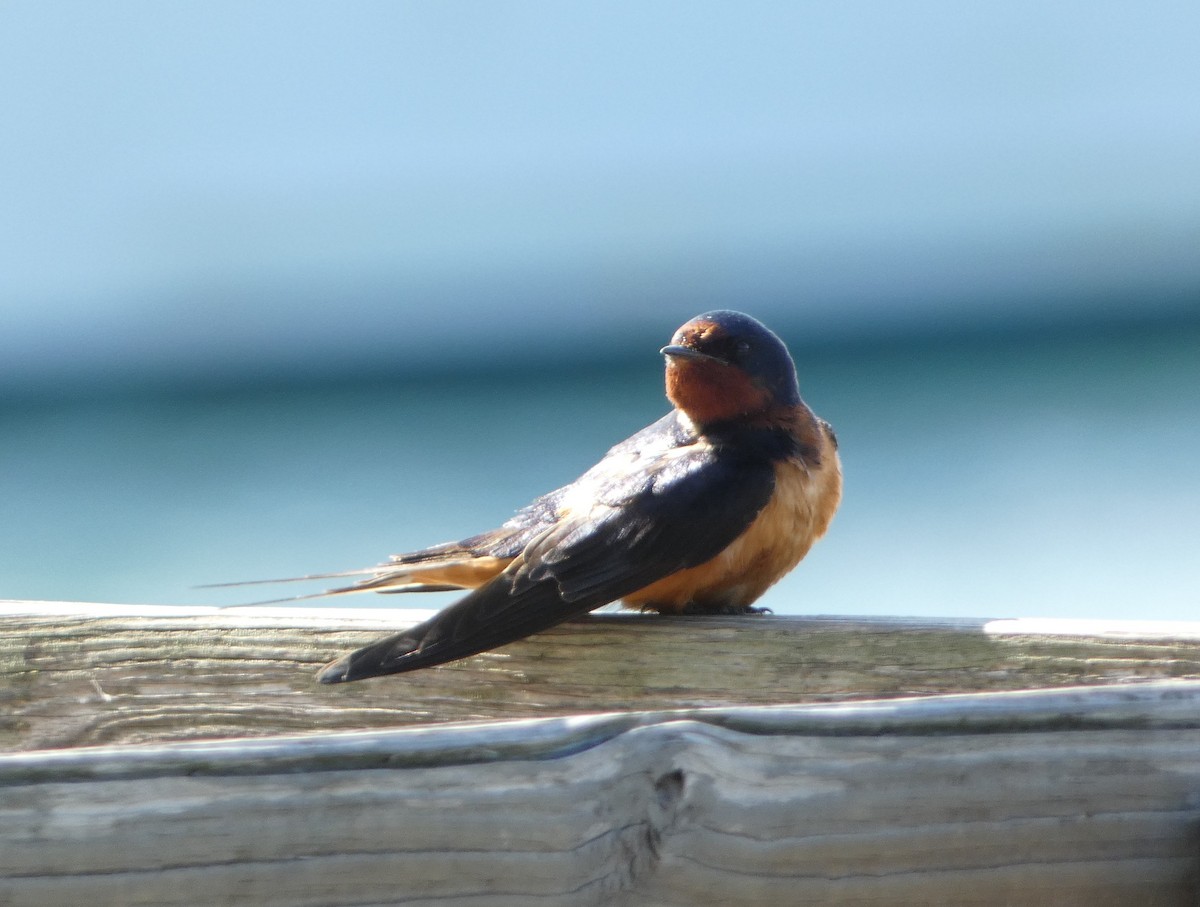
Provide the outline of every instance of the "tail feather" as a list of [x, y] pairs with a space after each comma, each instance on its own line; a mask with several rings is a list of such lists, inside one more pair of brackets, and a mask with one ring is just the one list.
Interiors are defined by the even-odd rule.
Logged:
[[[460, 586], [413, 583], [409, 584], [375, 588], [358, 584], [328, 589], [312, 593], [221, 606], [223, 610], [281, 604], [326, 598], [371, 591], [389, 594], [393, 593], [463, 591]], [[234, 583], [229, 585], [246, 585]]]
[[267, 579], [260, 579], [199, 584], [195, 588], [201, 589], [238, 587], [243, 586], [278, 584], [369, 575], [378, 573], [381, 568], [380, 566], [351, 570], [311, 574], [307, 575]]
[[[305, 595], [289, 596], [251, 603], [257, 605], [296, 601], [368, 591], [396, 593], [448, 591], [476, 588], [492, 579], [506, 567], [511, 559], [474, 555], [468, 552], [457, 551], [452, 555], [401, 561], [397, 559], [369, 568], [274, 579], [206, 584], [198, 588], [225, 588], [239, 586], [262, 585], [359, 576], [363, 577], [352, 584]], [[404, 555], [399, 558], [414, 558], [416, 555]]]

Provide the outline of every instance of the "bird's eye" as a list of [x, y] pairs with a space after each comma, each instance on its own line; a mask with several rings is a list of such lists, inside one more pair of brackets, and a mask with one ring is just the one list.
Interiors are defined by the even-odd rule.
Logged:
[[744, 340], [739, 340], [736, 345], [736, 352], [739, 357], [745, 356], [750, 350], [750, 345], [748, 341]]

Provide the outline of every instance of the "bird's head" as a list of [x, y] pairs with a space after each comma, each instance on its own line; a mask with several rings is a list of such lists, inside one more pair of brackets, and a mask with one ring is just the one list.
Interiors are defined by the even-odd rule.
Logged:
[[679, 328], [661, 352], [666, 358], [666, 386], [668, 398], [696, 424], [702, 426], [765, 414], [778, 408], [796, 406], [800, 401], [795, 365], [786, 347], [777, 336], [754, 318], [736, 311], [718, 310], [699, 315]]

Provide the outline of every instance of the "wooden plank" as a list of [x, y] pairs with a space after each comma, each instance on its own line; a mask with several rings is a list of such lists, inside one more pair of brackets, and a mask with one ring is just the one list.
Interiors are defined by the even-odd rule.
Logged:
[[453, 720], [519, 718], [627, 709], [760, 705], [1126, 682], [1132, 680], [1200, 677], [1200, 624], [1127, 623], [1044, 625], [1023, 621], [854, 619], [778, 617], [678, 618], [630, 614], [598, 614], [499, 650], [430, 671], [334, 687], [317, 686], [311, 679], [316, 668], [331, 657], [421, 619], [422, 611], [361, 609], [227, 609], [0, 602], [0, 750], [12, 751], [89, 745], [260, 736], [307, 731], [387, 727]]
[[[172, 608], [10, 602], [0, 607], [0, 767], [0, 903], [345, 905], [750, 904], [754, 903], [1169, 905], [1200, 904], [1200, 679], [1200, 662], [1200, 624], [796, 618], [706, 619], [602, 614], [446, 668], [348, 686], [317, 687], [311, 672], [329, 657], [421, 618], [414, 611]], [[567, 716], [470, 724], [443, 723], [451, 719], [536, 716]], [[906, 697], [983, 689], [987, 694]]]
[[472, 905], [759, 905], [767, 903], [866, 905], [1195, 906], [1200, 860], [1200, 681], [1170, 681], [1101, 687], [815, 705], [628, 713], [226, 741], [90, 748], [0, 755], [0, 903], [16, 907], [51, 904], [126, 905]]

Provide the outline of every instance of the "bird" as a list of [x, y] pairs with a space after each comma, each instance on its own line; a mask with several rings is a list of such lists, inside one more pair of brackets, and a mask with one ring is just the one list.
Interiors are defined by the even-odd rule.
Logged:
[[325, 665], [316, 676], [320, 683], [333, 684], [427, 668], [491, 650], [620, 600], [624, 607], [667, 614], [739, 614], [764, 612], [752, 604], [800, 561], [827, 531], [842, 498], [842, 473], [835, 431], [801, 399], [795, 365], [783, 341], [755, 318], [737, 311], [715, 310], [694, 317], [680, 327], [660, 351], [665, 360], [666, 395], [673, 407], [666, 415], [610, 449], [598, 463], [573, 482], [535, 499], [500, 527], [468, 538], [394, 556], [376, 568], [326, 576], [369, 574], [357, 582], [324, 593], [470, 590], [464, 597], [415, 626], [372, 643]]

